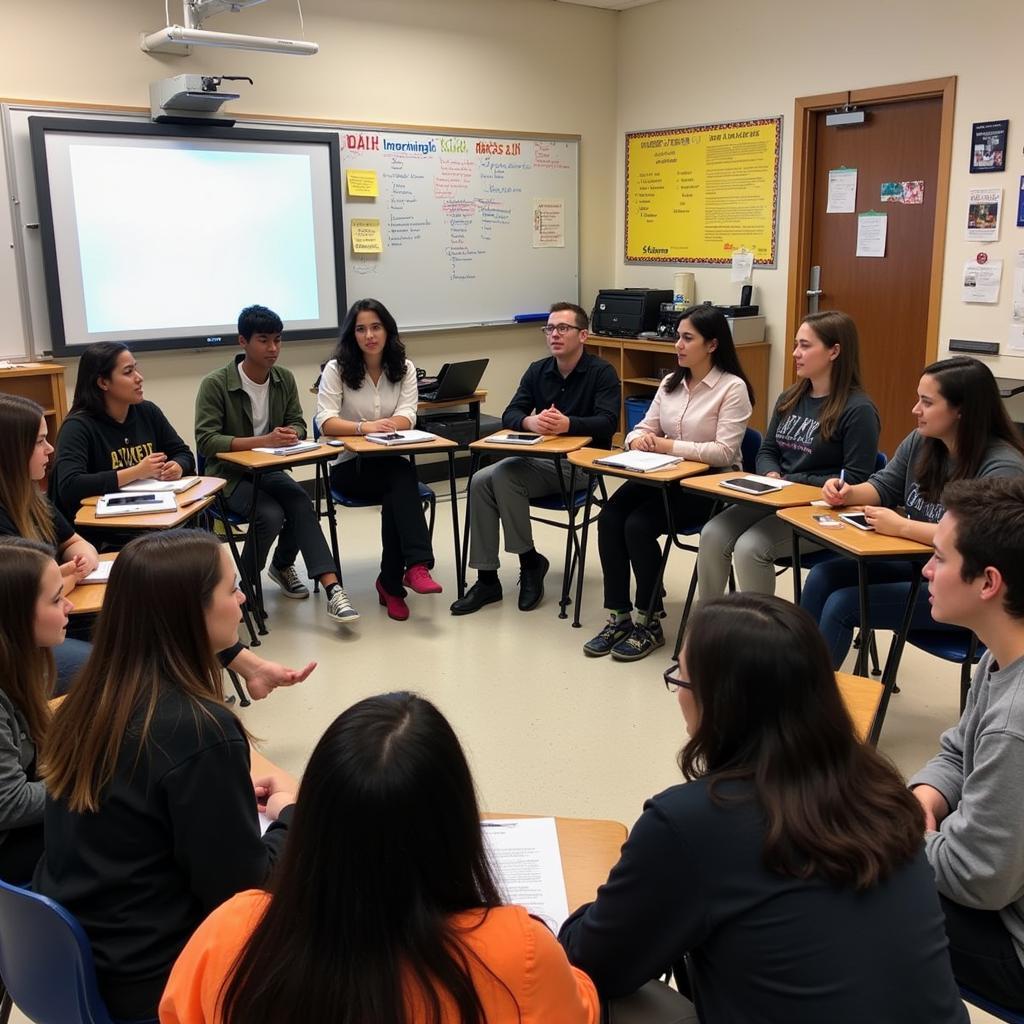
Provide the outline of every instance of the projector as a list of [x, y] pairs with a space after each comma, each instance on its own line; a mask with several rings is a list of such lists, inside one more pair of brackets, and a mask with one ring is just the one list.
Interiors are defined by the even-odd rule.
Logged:
[[159, 123], [202, 124], [230, 127], [235, 123], [235, 119], [218, 115], [221, 107], [227, 102], [239, 99], [241, 94], [234, 92], [223, 92], [218, 89], [223, 81], [243, 80], [253, 84], [253, 80], [245, 76], [206, 76], [194, 74], [182, 74], [150, 84], [150, 103], [152, 120]]

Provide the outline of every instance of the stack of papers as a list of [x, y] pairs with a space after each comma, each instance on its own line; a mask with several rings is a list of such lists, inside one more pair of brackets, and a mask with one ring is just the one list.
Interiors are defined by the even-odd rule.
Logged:
[[79, 581], [77, 585], [107, 583], [114, 563], [113, 559], [105, 561], [100, 561], [96, 569]]
[[680, 457], [652, 452], [632, 451], [627, 451], [618, 454], [594, 460], [596, 464], [643, 473], [661, 470], [685, 461]]
[[485, 820], [481, 822], [484, 845], [499, 888], [506, 902], [524, 906], [530, 913], [544, 919], [555, 933], [569, 915], [563, 871], [554, 817], [529, 819]]
[[317, 442], [304, 441], [291, 446], [278, 448], [266, 447], [258, 447], [251, 450], [256, 452], [280, 456], [285, 456], [294, 455], [317, 449], [321, 446]]
[[498, 434], [490, 436], [484, 439], [490, 443], [497, 443], [524, 446], [529, 446], [538, 444], [547, 439], [544, 435], [514, 432], [510, 433]]
[[123, 486], [121, 491], [161, 492], [180, 493], [192, 487], [200, 481], [200, 476], [188, 476], [172, 481], [160, 481], [153, 478], [142, 479]]

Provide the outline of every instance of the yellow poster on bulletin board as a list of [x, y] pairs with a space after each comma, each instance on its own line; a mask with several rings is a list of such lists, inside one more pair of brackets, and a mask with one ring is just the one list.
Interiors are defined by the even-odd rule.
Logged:
[[625, 260], [629, 262], [704, 265], [730, 265], [734, 251], [745, 249], [754, 254], [754, 266], [775, 267], [777, 256], [777, 231], [782, 117], [773, 117], [739, 122], [630, 133], [626, 135]]

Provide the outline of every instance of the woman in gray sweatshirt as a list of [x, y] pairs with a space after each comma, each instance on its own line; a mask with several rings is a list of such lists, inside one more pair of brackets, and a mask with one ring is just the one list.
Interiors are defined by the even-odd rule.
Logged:
[[44, 784], [36, 777], [36, 749], [51, 717], [47, 702], [55, 676], [52, 649], [63, 641], [71, 603], [63, 596], [63, 577], [50, 548], [38, 542], [20, 538], [0, 537], [0, 775], [0, 879], [17, 884], [28, 882], [43, 851]]
[[[990, 368], [970, 357], [955, 357], [930, 364], [923, 371], [913, 412], [918, 420], [917, 429], [901, 442], [892, 460], [865, 483], [853, 484], [830, 478], [823, 487], [823, 497], [831, 506], [864, 505], [867, 521], [878, 533], [930, 544], [944, 509], [940, 499], [945, 484], [955, 480], [1024, 475], [1024, 441], [1005, 410]], [[856, 561], [840, 558], [820, 563], [811, 572], [803, 588], [801, 603], [818, 621], [831, 650], [834, 667], [838, 669], [844, 661], [860, 619]], [[871, 623], [875, 629], [899, 629], [914, 575], [921, 571], [916, 563], [898, 560], [873, 560], [868, 567]], [[928, 586], [920, 587], [911, 629], [941, 629], [930, 614]], [[905, 516], [895, 511], [902, 504]]]

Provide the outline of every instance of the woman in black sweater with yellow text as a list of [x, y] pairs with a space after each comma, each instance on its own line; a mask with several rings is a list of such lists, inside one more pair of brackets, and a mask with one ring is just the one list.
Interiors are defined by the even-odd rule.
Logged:
[[[34, 888], [66, 907], [82, 924], [92, 945], [101, 992], [112, 1017], [120, 1021], [153, 1018], [172, 964], [199, 923], [216, 907], [238, 892], [263, 885], [283, 845], [294, 799], [293, 782], [282, 776], [251, 777], [248, 738], [243, 726], [223, 702], [217, 650], [231, 646], [238, 628], [242, 600], [228, 554], [211, 534], [189, 530], [147, 534], [126, 545], [114, 564], [91, 655], [67, 698], [57, 711], [43, 743], [40, 769], [48, 790], [44, 815], [45, 851], [34, 878]], [[274, 822], [262, 839], [257, 812], [260, 806]]]
[[[55, 460], [49, 483], [51, 501], [73, 522], [83, 498], [114, 492], [129, 483], [144, 480], [172, 481], [195, 472], [195, 461], [191, 450], [154, 403], [144, 400], [143, 378], [133, 354], [121, 343], [104, 342], [91, 344], [81, 354], [72, 407], [57, 436]], [[109, 540], [110, 531], [105, 531], [100, 539]]]
[[625, 995], [672, 966], [680, 990], [691, 993], [704, 1024], [966, 1024], [968, 1019], [952, 975], [942, 912], [924, 848], [924, 812], [892, 766], [856, 736], [838, 689], [824, 641], [808, 613], [773, 596], [740, 593], [701, 604], [691, 621], [683, 654], [664, 676], [668, 689], [675, 690], [690, 738], [678, 758], [686, 782], [649, 799], [597, 900], [573, 913], [559, 934], [571, 962], [590, 974], [603, 998]]

